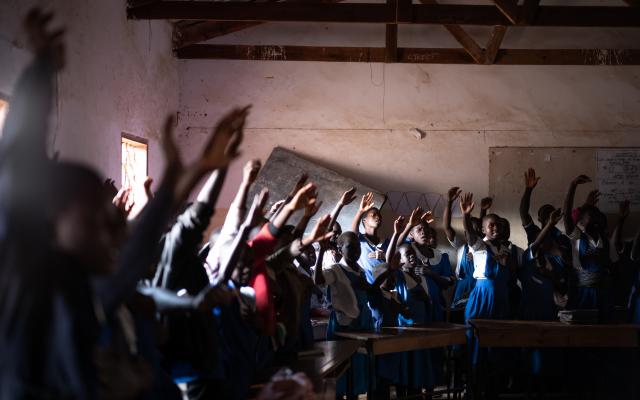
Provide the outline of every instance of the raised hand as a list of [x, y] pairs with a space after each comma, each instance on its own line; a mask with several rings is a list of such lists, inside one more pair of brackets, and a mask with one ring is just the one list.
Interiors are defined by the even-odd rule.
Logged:
[[45, 54], [50, 60], [53, 66], [56, 70], [60, 70], [64, 67], [65, 61], [65, 47], [63, 41], [65, 30], [61, 29], [51, 31], [47, 27], [53, 16], [53, 13], [45, 13], [35, 7], [28, 14], [24, 22], [25, 29], [27, 33], [30, 46], [36, 54]]
[[585, 204], [590, 204], [588, 205], [596, 206], [599, 200], [600, 195], [601, 193], [597, 190], [593, 190], [589, 192], [589, 193], [586, 200], [585, 199]]
[[249, 221], [248, 222], [250, 226], [254, 227], [260, 224], [264, 218], [264, 214], [263, 210], [265, 206], [268, 199], [268, 188], [263, 188], [260, 193], [255, 195], [253, 200], [252, 205], [246, 217], [245, 221]]
[[329, 224], [331, 218], [330, 215], [325, 215], [319, 219], [309, 235], [303, 241], [303, 245], [308, 245], [314, 242], [318, 242], [323, 243], [325, 242], [334, 235], [334, 232], [332, 231], [327, 232]]
[[231, 161], [238, 156], [237, 149], [242, 140], [244, 125], [251, 106], [247, 106], [243, 108], [236, 108], [224, 116], [219, 122], [204, 148], [204, 150], [200, 158], [197, 162], [202, 168], [208, 171], [215, 169], [226, 168]]
[[112, 203], [125, 217], [129, 215], [134, 205], [134, 201], [130, 201], [131, 192], [132, 192], [131, 188], [122, 187], [118, 192], [114, 198], [112, 199]]
[[551, 214], [549, 219], [549, 223], [550, 223], [553, 225], [555, 225], [562, 219], [563, 215], [562, 209], [555, 209]]
[[483, 210], [487, 210], [490, 208], [491, 208], [493, 200], [491, 197], [486, 197], [482, 199], [481, 200], [481, 209]]
[[394, 222], [394, 234], [399, 234], [403, 231], [404, 227], [405, 217], [403, 216], [399, 216]]
[[317, 213], [320, 208], [322, 204], [322, 201], [317, 201], [317, 198], [313, 197], [314, 198], [310, 198], [304, 206], [304, 216], [307, 217], [311, 217]]
[[419, 224], [424, 214], [422, 209], [420, 207], [416, 207], [412, 212], [409, 217], [408, 226], [413, 227]]
[[530, 168], [524, 173], [524, 177], [526, 188], [531, 189], [535, 188], [541, 178], [542, 177], [537, 177], [534, 168]]
[[343, 193], [342, 197], [340, 198], [339, 203], [340, 205], [345, 206], [353, 202], [356, 198], [355, 194], [356, 190], [355, 187], [350, 188], [350, 189]]
[[296, 192], [292, 199], [287, 205], [292, 210], [298, 210], [302, 208], [312, 199], [317, 198], [316, 186], [312, 183], [307, 184]]
[[625, 200], [619, 203], [619, 209], [618, 214], [620, 218], [626, 218], [629, 216], [630, 212], [630, 202], [629, 200]]
[[147, 202], [151, 200], [154, 196], [151, 187], [153, 180], [151, 177], [147, 176], [143, 184], [145, 194]]
[[254, 183], [261, 168], [261, 163], [259, 159], [248, 160], [243, 169], [243, 180], [250, 185]]
[[289, 195], [290, 198], [294, 196], [299, 190], [303, 188], [305, 184], [308, 179], [308, 175], [307, 173], [303, 173], [298, 180]]
[[373, 202], [373, 198], [374, 196], [372, 192], [369, 192], [362, 196], [362, 197], [359, 209], [359, 213], [363, 214], [369, 210], [374, 207], [375, 203]]
[[578, 185], [587, 183], [591, 182], [591, 180], [588, 176], [584, 175], [580, 175], [574, 179], [572, 183], [575, 185]]
[[434, 222], [435, 221], [432, 211], [428, 210], [422, 214], [422, 215], [420, 219], [424, 222], [428, 224], [430, 224]]
[[453, 187], [448, 190], [447, 197], [449, 203], [452, 203], [461, 195], [462, 191], [459, 187]]
[[473, 201], [473, 194], [471, 193], [466, 193], [460, 197], [460, 208], [462, 213], [466, 215], [470, 215], [473, 210], [475, 206], [475, 204]]

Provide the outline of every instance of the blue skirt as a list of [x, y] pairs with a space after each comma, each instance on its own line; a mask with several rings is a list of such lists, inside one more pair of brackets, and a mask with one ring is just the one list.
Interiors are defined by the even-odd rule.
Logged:
[[475, 287], [471, 293], [465, 309], [465, 320], [466, 324], [470, 319], [478, 318], [483, 319], [504, 319], [508, 311], [508, 296], [506, 292], [506, 288], [496, 288], [493, 280], [489, 279], [478, 279], [476, 283]]

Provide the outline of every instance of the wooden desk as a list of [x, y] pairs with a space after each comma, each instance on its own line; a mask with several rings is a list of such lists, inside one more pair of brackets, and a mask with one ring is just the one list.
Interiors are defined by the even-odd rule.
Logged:
[[640, 343], [640, 326], [627, 324], [601, 325], [576, 325], [567, 324], [556, 321], [523, 321], [474, 319], [469, 322], [472, 327], [479, 346], [486, 347], [614, 347], [638, 347]]
[[464, 325], [447, 323], [433, 323], [427, 326], [405, 327], [384, 327], [378, 332], [335, 332], [336, 336], [363, 341], [370, 355], [377, 355], [432, 348], [445, 347], [451, 345], [466, 343], [466, 332], [470, 328]]
[[337, 370], [346, 363], [350, 362], [351, 356], [361, 347], [363, 343], [357, 340], [342, 340], [340, 341], [323, 341], [314, 343], [314, 350], [322, 351], [322, 354], [312, 354], [308, 356], [301, 356], [292, 367], [299, 367], [308, 371], [313, 371], [313, 374], [323, 378], [334, 375]]
[[369, 399], [373, 398], [376, 386], [375, 371], [375, 356], [379, 355], [425, 349], [445, 347], [451, 345], [466, 344], [467, 340], [466, 333], [470, 327], [465, 325], [437, 322], [425, 326], [407, 327], [384, 327], [378, 332], [335, 332], [336, 336], [358, 340], [364, 342], [369, 358], [369, 387], [367, 395]]

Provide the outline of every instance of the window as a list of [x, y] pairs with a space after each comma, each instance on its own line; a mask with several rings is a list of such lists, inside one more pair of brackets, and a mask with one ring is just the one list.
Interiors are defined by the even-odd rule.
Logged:
[[128, 188], [132, 189], [129, 201], [134, 203], [131, 214], [136, 215], [139, 211], [139, 206], [142, 205], [142, 200], [145, 196], [143, 184], [148, 174], [147, 165], [147, 159], [148, 145], [146, 139], [140, 138], [122, 132], [121, 143], [121, 152], [122, 156], [121, 163], [121, 177], [122, 187]]
[[9, 105], [8, 98], [1, 93], [0, 94], [0, 135], [2, 134], [4, 123], [8, 110]]

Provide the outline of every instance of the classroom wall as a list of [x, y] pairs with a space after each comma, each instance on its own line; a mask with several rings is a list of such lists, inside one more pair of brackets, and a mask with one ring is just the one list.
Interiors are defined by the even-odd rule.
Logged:
[[[179, 63], [180, 87], [180, 140], [185, 152], [195, 152], [219, 116], [234, 105], [252, 104], [242, 156], [232, 169], [222, 195], [221, 206], [229, 205], [240, 178], [242, 162], [253, 157], [265, 160], [274, 146], [282, 146], [382, 191], [412, 191], [445, 193], [450, 186], [456, 185], [481, 197], [488, 194], [490, 147], [507, 146], [561, 147], [566, 146], [640, 146], [640, 67], [576, 66], [491, 66], [248, 61], [184, 60]], [[215, 43], [383, 46], [383, 27], [363, 25], [355, 31], [336, 25], [265, 24], [211, 41]], [[566, 47], [636, 47], [640, 42], [640, 30], [578, 29], [572, 36], [565, 31], [517, 28], [507, 33], [503, 47]], [[431, 46], [458, 47], [441, 27], [412, 27], [400, 26], [400, 46]], [[489, 33], [487, 29], [475, 28], [469, 31], [482, 43]], [[418, 128], [427, 133], [425, 139], [416, 139], [411, 128]], [[521, 175], [528, 165], [513, 164], [513, 174]]]
[[176, 111], [178, 103], [178, 80], [177, 63], [171, 52], [172, 27], [166, 21], [142, 22], [128, 21], [126, 17], [126, 0], [69, 0], [61, 1], [1, 0], [0, 8], [0, 92], [10, 95], [20, 72], [32, 57], [25, 47], [25, 36], [21, 29], [22, 18], [33, 5], [40, 5], [55, 12], [54, 26], [66, 26], [67, 66], [58, 77], [58, 96], [52, 119], [52, 151], [58, 151], [61, 158], [85, 162], [99, 169], [102, 174], [121, 182], [120, 164], [121, 160], [120, 143], [121, 131], [149, 139], [149, 173], [157, 177], [161, 172], [162, 162], [158, 142], [159, 131], [167, 113]]

